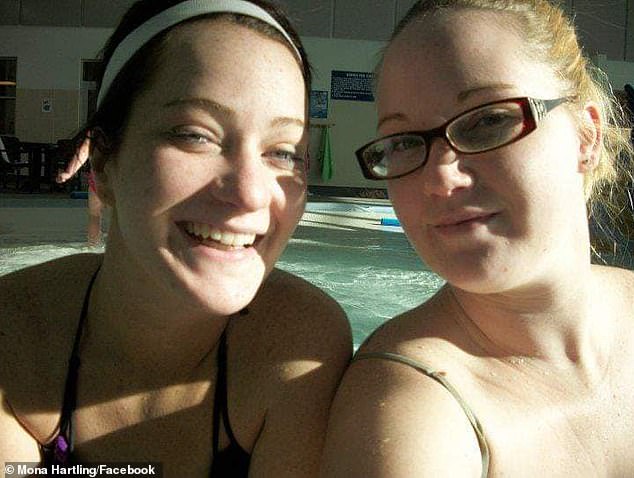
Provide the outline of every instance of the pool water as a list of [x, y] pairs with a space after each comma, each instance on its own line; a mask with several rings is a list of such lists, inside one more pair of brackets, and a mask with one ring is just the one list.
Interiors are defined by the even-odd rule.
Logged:
[[[372, 331], [386, 320], [427, 300], [445, 282], [427, 268], [412, 250], [400, 227], [380, 226], [380, 218], [394, 218], [394, 212], [388, 203], [379, 201], [371, 204], [350, 202], [309, 202], [301, 222], [277, 266], [300, 276], [324, 290], [339, 302], [350, 319], [355, 346], [359, 345]], [[86, 246], [86, 201], [65, 198], [15, 197], [0, 195], [0, 275], [61, 256], [86, 252], [99, 252], [104, 248], [90, 248]], [[634, 269], [634, 253], [618, 254], [601, 253], [601, 258], [594, 257], [594, 262], [611, 264]], [[634, 250], [631, 243], [628, 251]]]
[[338, 230], [300, 225], [278, 264], [281, 268], [304, 278], [328, 293], [340, 303], [348, 315], [352, 328], [355, 346], [359, 345], [372, 331], [386, 320], [427, 300], [444, 282], [440, 277], [426, 268], [411, 248], [404, 234], [379, 230]]
[[[323, 203], [308, 203], [306, 213], [278, 264], [280, 268], [300, 276], [324, 290], [339, 302], [349, 317], [356, 347], [377, 327], [388, 319], [427, 300], [444, 282], [424, 265], [411, 248], [400, 227], [380, 226], [380, 217], [394, 217], [390, 205]], [[103, 248], [90, 248], [85, 245], [86, 201], [82, 200], [24, 198], [10, 199], [0, 197], [0, 275], [61, 256], [85, 252], [99, 252]]]

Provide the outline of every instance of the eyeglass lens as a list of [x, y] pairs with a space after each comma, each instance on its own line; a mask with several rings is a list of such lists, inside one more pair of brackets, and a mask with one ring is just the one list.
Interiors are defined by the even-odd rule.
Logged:
[[[446, 126], [446, 136], [453, 148], [462, 153], [475, 153], [490, 150], [508, 144], [525, 133], [525, 123], [524, 112], [521, 103], [514, 101], [485, 105], [460, 116]], [[406, 174], [420, 167], [427, 159], [428, 147], [427, 140], [421, 134], [411, 133], [406, 133], [385, 138], [370, 145], [362, 153], [365, 163], [373, 174], [378, 177], [393, 177]]]

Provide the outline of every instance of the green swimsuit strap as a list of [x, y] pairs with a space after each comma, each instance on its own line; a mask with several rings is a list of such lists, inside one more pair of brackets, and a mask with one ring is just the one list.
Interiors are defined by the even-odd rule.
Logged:
[[471, 409], [455, 388], [445, 378], [442, 374], [419, 362], [402, 355], [388, 352], [370, 352], [356, 354], [352, 360], [355, 361], [366, 359], [383, 359], [401, 363], [412, 367], [433, 379], [439, 383], [452, 394], [465, 413], [475, 432], [481, 452], [482, 462], [482, 469], [481, 478], [487, 478], [488, 474], [490, 458], [489, 448], [481, 425], [477, 418]]

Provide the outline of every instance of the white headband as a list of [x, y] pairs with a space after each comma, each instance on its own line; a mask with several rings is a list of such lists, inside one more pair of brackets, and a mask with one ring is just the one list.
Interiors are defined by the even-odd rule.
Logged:
[[142, 46], [159, 33], [185, 20], [198, 16], [213, 13], [235, 13], [259, 19], [278, 30], [286, 39], [301, 63], [301, 56], [297, 48], [287, 32], [271, 15], [259, 6], [244, 0], [187, 0], [163, 11], [150, 19], [135, 29], [117, 46], [108, 63], [102, 80], [97, 102], [99, 107], [113, 81], [125, 64]]

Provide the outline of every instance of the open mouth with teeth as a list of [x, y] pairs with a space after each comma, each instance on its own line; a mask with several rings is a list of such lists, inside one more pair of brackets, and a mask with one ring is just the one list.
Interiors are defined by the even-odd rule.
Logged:
[[254, 243], [256, 239], [256, 234], [238, 233], [229, 232], [218, 229], [202, 223], [186, 222], [184, 225], [184, 229], [190, 237], [205, 245], [222, 245], [231, 248], [244, 248], [251, 247]]

